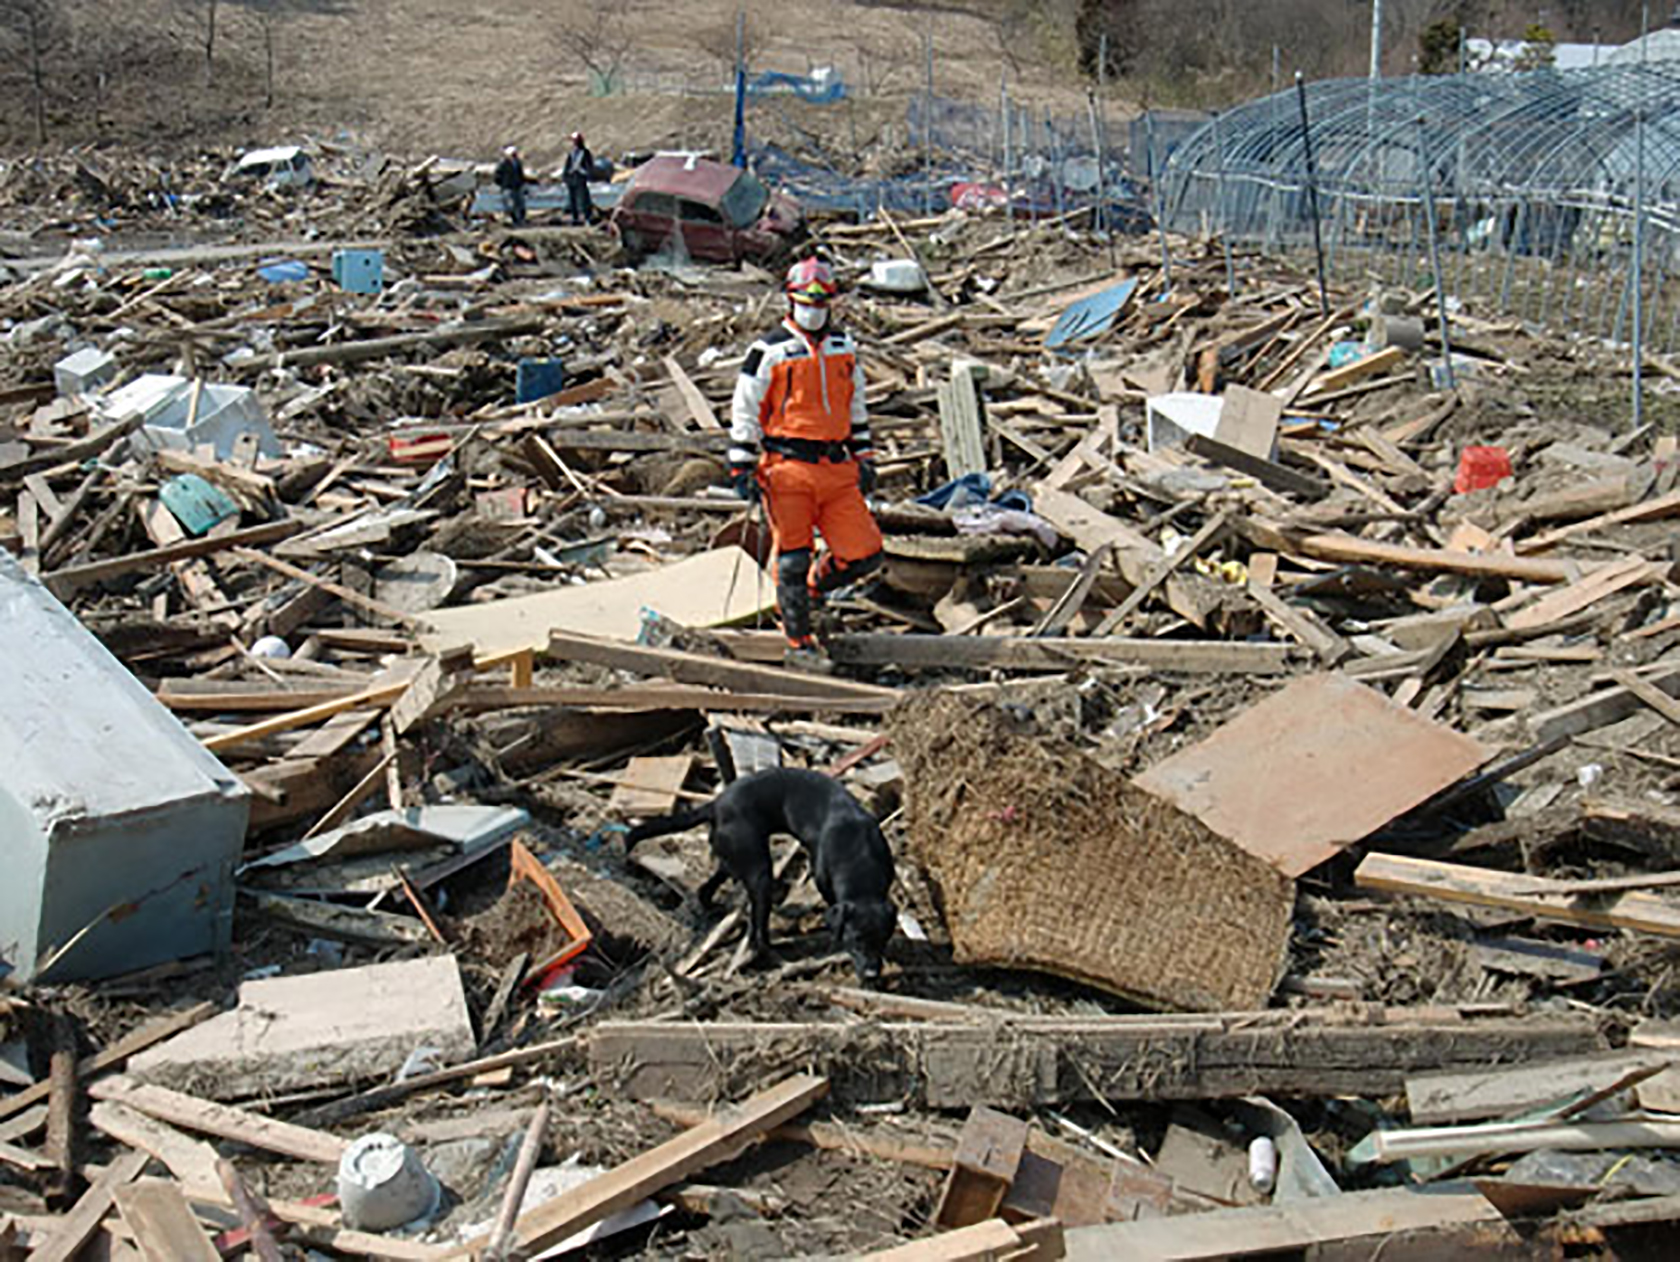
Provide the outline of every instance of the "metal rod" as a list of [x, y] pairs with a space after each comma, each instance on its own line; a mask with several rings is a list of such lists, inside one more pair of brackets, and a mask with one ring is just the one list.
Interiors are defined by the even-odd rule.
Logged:
[[1444, 358], [1444, 379], [1449, 390], [1456, 389], [1456, 384], [1443, 273], [1441, 268], [1433, 189], [1433, 181], [1427, 143], [1426, 119], [1421, 113], [1417, 119], [1420, 174], [1426, 226], [1428, 234], [1431, 266], [1436, 294], [1437, 313]]
[[1171, 256], [1165, 219], [1164, 174], [1156, 170], [1153, 112], [1146, 109], [1145, 114], [1146, 146], [1148, 150], [1148, 166], [1162, 256], [1162, 267], [1163, 295], [1172, 290], [1172, 275]]
[[1298, 71], [1295, 78], [1304, 152], [1308, 194], [1312, 222], [1318, 285], [1322, 316], [1328, 320], [1330, 312], [1328, 297], [1315, 165], [1311, 141], [1310, 124], [1304, 76]]
[[1211, 118], [1212, 133], [1216, 152], [1216, 195], [1218, 200], [1220, 229], [1229, 296], [1234, 301], [1237, 295], [1237, 283], [1231, 239], [1231, 227], [1227, 194], [1224, 154], [1219, 111], [1213, 111]]
[[1644, 326], [1643, 263], [1645, 212], [1645, 135], [1644, 112], [1642, 105], [1635, 114], [1636, 148], [1634, 226], [1632, 269], [1632, 427], [1637, 430], [1643, 422], [1643, 388], [1642, 359], [1644, 344]]

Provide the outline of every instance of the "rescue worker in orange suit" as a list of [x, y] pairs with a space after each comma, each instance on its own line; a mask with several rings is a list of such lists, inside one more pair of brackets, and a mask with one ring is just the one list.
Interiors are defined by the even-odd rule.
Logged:
[[[764, 503], [777, 551], [777, 598], [791, 665], [820, 668], [824, 661], [813, 633], [812, 612], [827, 593], [863, 578], [882, 564], [882, 535], [865, 501], [876, 480], [864, 394], [864, 379], [854, 339], [833, 324], [831, 308], [839, 290], [829, 266], [811, 257], [792, 265], [785, 280], [791, 310], [780, 326], [753, 343], [746, 356], [733, 396], [730, 460], [733, 487], [743, 499]], [[815, 533], [820, 533], [828, 551], [813, 567]]]

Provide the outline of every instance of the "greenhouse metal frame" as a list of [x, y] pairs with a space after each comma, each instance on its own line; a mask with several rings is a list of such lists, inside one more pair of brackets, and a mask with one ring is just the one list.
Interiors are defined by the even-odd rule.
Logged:
[[1314, 251], [1314, 199], [1326, 271], [1337, 282], [1400, 284], [1422, 292], [1433, 288], [1432, 243], [1442, 292], [1478, 313], [1497, 312], [1559, 331], [1634, 343], [1646, 353], [1673, 351], [1680, 327], [1680, 252], [1680, 60], [1559, 71], [1328, 81], [1304, 86], [1304, 103], [1292, 89], [1253, 101], [1216, 118], [1178, 148], [1168, 165], [1162, 201], [1166, 224], [1178, 232], [1213, 234], [1272, 253]]

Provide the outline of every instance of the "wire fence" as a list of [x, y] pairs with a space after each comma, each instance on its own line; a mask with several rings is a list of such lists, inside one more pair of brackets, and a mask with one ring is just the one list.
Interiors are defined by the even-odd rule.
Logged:
[[1680, 177], [1680, 63], [1652, 63], [1498, 76], [1471, 75], [1325, 82], [1263, 98], [1215, 118], [1180, 146], [1167, 165], [1162, 218], [1176, 232], [1213, 234], [1269, 252], [1318, 254], [1329, 279], [1355, 284], [1384, 283], [1425, 292], [1436, 289], [1449, 303], [1571, 333], [1632, 345], [1636, 354], [1673, 351], [1680, 336]]

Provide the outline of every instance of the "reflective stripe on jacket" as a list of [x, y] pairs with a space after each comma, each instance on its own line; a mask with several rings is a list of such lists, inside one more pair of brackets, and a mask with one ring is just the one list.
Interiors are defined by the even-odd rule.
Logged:
[[754, 461], [765, 437], [845, 443], [856, 458], [870, 455], [871, 442], [864, 399], [864, 380], [854, 340], [844, 330], [826, 329], [809, 336], [789, 320], [753, 344], [746, 357], [733, 396], [730, 459], [735, 465]]

